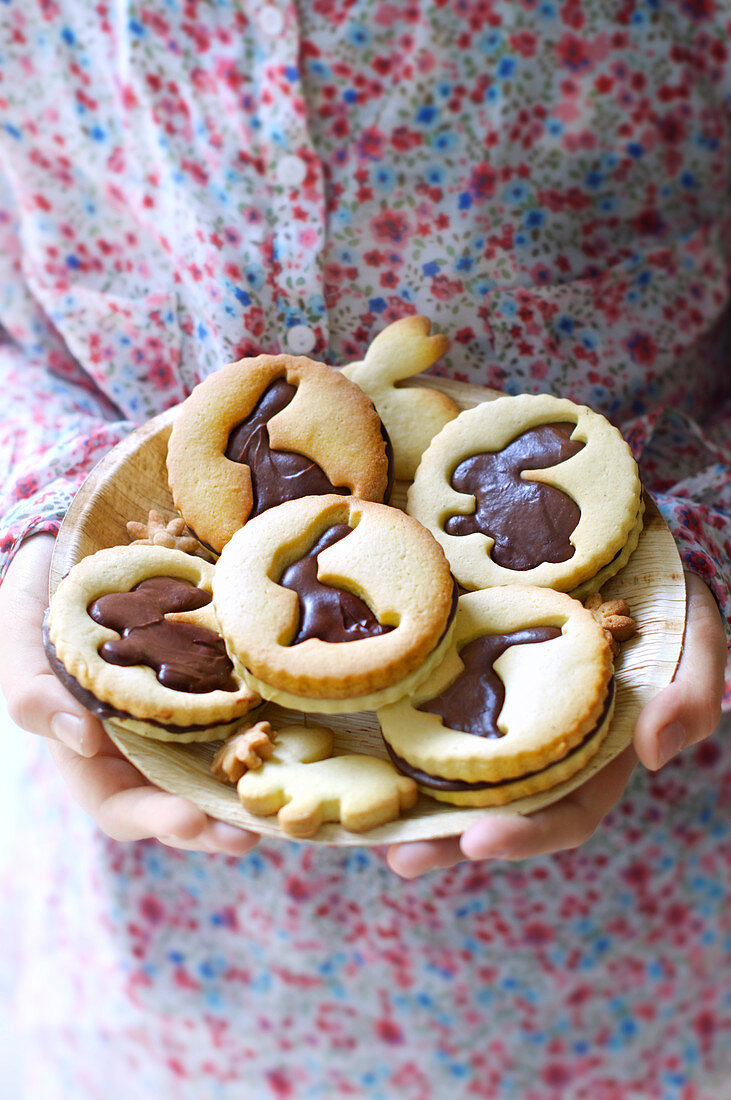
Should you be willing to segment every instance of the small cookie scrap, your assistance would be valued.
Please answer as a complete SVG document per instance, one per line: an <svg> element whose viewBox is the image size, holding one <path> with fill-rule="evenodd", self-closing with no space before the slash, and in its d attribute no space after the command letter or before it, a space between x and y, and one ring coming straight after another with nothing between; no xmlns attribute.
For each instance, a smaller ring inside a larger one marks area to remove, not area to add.
<svg viewBox="0 0 731 1100"><path fill-rule="evenodd" d="M447 338L440 334L429 335L431 322L424 316L409 316L393 323L377 335L369 347L363 361L349 364L342 369L343 374L358 385L372 400L384 424L393 445L395 478L412 479L424 451L435 435L459 413L459 407L448 397L438 390L416 387L397 387L398 382L430 368L448 348Z"/></svg>
<svg viewBox="0 0 731 1100"><path fill-rule="evenodd" d="M598 592L590 596L584 603L585 608L590 611L592 615L603 630L611 649L613 657L618 656L620 649L620 642L626 641L637 633L637 625L631 616L629 606L625 600L619 599L604 601L600 593Z"/></svg>
<svg viewBox="0 0 731 1100"><path fill-rule="evenodd" d="M128 521L126 525L128 534L132 540L131 545L154 545L179 550L185 553L202 557L209 561L212 557L200 541L187 530L185 520L180 517L175 517L166 522L162 514L154 509L150 509L147 522Z"/></svg>
<svg viewBox="0 0 731 1100"><path fill-rule="evenodd" d="M279 730L272 755L256 770L247 772L238 780L237 793L244 808L253 814L267 816L277 813L279 826L290 836L302 839L311 838L326 821L340 822L350 832L363 832L393 820L414 805L418 795L416 782L399 774L386 760L362 754L332 756L333 732L325 727L292 725Z"/></svg>
<svg viewBox="0 0 731 1100"><path fill-rule="evenodd" d="M259 769L265 760L270 758L274 751L276 735L269 722L261 720L244 729L240 729L232 736L226 740L216 753L211 763L211 771L217 778L235 784L247 771Z"/></svg>

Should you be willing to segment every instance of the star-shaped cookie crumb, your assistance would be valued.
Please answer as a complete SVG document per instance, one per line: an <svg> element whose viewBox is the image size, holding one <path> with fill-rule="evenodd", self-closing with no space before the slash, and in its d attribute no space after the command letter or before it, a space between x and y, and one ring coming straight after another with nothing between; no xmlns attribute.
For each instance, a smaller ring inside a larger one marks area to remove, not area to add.
<svg viewBox="0 0 731 1100"><path fill-rule="evenodd" d="M591 613L597 622L603 629L611 648L614 658L618 655L620 648L620 642L625 641L637 633L637 626L630 614L630 608L625 600L619 599L604 601L600 593L595 593L586 600L584 605Z"/></svg>
<svg viewBox="0 0 731 1100"><path fill-rule="evenodd" d="M231 736L216 753L211 764L211 771L218 778L226 782L236 783L247 770L256 770L261 767L263 761L271 756L275 748L276 733L267 721L259 721L250 727Z"/></svg>
<svg viewBox="0 0 731 1100"><path fill-rule="evenodd" d="M135 544L146 545L156 545L179 550L185 553L202 557L209 561L213 560L212 556L199 540L188 531L184 520L180 517L174 517L167 522L159 511L150 509L147 523L129 521L126 525L128 534Z"/></svg>

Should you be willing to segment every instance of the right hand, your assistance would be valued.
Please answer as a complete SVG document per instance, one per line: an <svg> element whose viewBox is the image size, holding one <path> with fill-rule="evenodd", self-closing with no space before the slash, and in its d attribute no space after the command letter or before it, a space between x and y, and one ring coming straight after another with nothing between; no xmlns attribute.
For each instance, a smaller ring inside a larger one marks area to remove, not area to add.
<svg viewBox="0 0 731 1100"><path fill-rule="evenodd" d="M54 539L47 535L35 535L21 545L11 563L0 589L0 683L12 720L23 729L47 737L53 757L71 793L107 835L119 842L154 838L172 847L242 856L256 845L259 836L210 818L190 801L164 792L150 783L119 751L106 734L100 722L75 700L49 668L42 643L41 626L48 599L48 582Z"/></svg>

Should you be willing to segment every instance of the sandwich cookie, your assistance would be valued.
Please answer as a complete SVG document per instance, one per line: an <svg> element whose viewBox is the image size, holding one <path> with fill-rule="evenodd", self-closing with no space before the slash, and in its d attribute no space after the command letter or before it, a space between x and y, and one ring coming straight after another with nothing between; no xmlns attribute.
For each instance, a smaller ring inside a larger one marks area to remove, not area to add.
<svg viewBox="0 0 731 1100"><path fill-rule="evenodd" d="M329 366L301 357L266 355L229 364L202 381L186 399L172 429L167 456L168 477L174 504L201 542L219 552L235 532L250 519L287 500L311 495L346 494L381 502L387 499L392 486L392 458L389 440L373 404L359 387Z"/></svg>
<svg viewBox="0 0 731 1100"><path fill-rule="evenodd" d="M485 402L462 413L442 429L425 452L408 495L407 511L421 521L442 545L458 582L467 590L510 584L538 585L568 591L580 598L598 589L627 563L642 531L644 507L637 466L622 435L604 417L583 406L548 395L522 395Z"/></svg>
<svg viewBox="0 0 731 1100"><path fill-rule="evenodd" d="M71 693L96 715L126 730L158 740L183 742L215 740L229 735L245 714L262 701L237 674L222 642L212 607L213 565L178 550L148 545L135 545L101 550L78 563L61 582L51 601L44 632L46 650L50 665Z"/></svg>
<svg viewBox="0 0 731 1100"><path fill-rule="evenodd" d="M614 708L613 666L610 645L600 624L579 602L563 593L526 586L505 586L466 594L460 598L452 641L441 665L413 695L378 710L377 716L388 751L399 770L416 781L422 791L435 799L463 806L498 805L552 788L577 773L594 756L608 731Z"/></svg>
<svg viewBox="0 0 731 1100"><path fill-rule="evenodd" d="M230 654L238 671L255 692L284 706L307 711L351 712L373 708L413 690L439 661L449 641L455 608L455 587L444 553L430 534L411 517L386 505L331 495L288 502L266 512L247 523L224 548L216 568L213 587L215 611Z"/></svg>

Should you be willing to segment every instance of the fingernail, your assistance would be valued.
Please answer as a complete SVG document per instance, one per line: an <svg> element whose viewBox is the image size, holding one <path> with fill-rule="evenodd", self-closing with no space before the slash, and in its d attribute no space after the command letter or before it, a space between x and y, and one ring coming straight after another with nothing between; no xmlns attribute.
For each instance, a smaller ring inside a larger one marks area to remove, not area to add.
<svg viewBox="0 0 731 1100"><path fill-rule="evenodd" d="M662 729L658 736L658 767L662 767L681 751L686 742L687 736L684 726L678 722L673 722Z"/></svg>
<svg viewBox="0 0 731 1100"><path fill-rule="evenodd" d="M54 737L76 752L83 754L84 750L83 721L78 716L64 712L58 712L51 718L50 727Z"/></svg>
<svg viewBox="0 0 731 1100"><path fill-rule="evenodd" d="M510 853L506 850L497 848L488 841L484 842L477 841L472 843L463 841L462 846L462 850L469 861L497 860L506 860L510 858Z"/></svg>
<svg viewBox="0 0 731 1100"><path fill-rule="evenodd" d="M213 831L216 842L228 848L232 848L241 850L248 849L252 844L252 838L250 833L246 831L222 822L216 822L213 826Z"/></svg>

